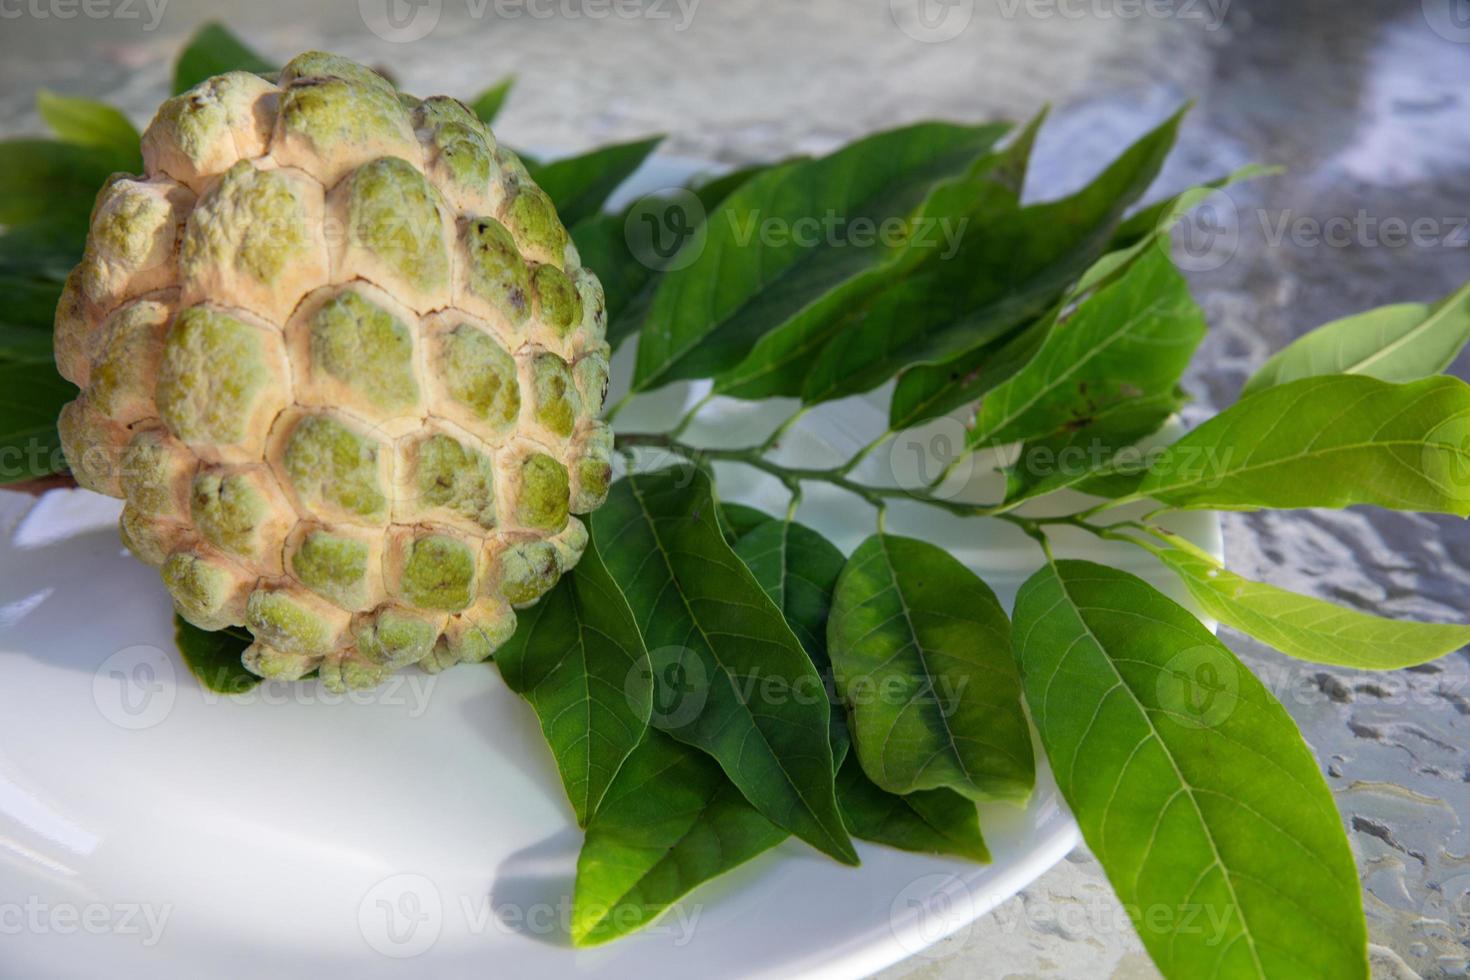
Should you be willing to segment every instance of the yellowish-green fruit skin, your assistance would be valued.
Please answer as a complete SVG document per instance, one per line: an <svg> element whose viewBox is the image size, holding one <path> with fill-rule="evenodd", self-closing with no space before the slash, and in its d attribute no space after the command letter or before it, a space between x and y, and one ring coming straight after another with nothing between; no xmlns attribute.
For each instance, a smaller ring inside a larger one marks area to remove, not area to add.
<svg viewBox="0 0 1470 980"><path fill-rule="evenodd" d="M409 98L372 70L335 55L308 51L270 78L232 71L165 102L143 135L144 174L112 178L100 192L84 258L70 278L57 317L57 366L83 390L58 423L64 450L84 487L126 499L120 530L126 545L159 572L180 613L201 627L245 626L256 638L242 662L263 676L292 681L316 670L330 688L370 686L410 663L432 670L488 658L514 632L514 607L536 602L581 555L587 532L577 519L605 499L611 446L598 416L607 374L601 287L580 261L550 199L472 111L449 97Z"/></svg>

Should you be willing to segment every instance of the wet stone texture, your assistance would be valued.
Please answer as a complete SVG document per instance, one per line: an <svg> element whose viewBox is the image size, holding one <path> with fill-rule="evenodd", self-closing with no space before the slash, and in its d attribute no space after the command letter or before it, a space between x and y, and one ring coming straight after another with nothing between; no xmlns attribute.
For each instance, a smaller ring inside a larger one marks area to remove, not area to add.
<svg viewBox="0 0 1470 980"><path fill-rule="evenodd" d="M1040 143L1028 196L1049 198L1081 184L1107 155L1187 99L1197 100L1160 190L1216 176L1250 161L1283 164L1289 173L1230 192L1181 256L1212 326L1189 380L1191 423L1232 402L1245 378L1269 353L1319 323L1369 306L1436 299L1470 277L1470 25L1455 2L1219 0L1159 4L958 0L943 27L927 32L915 17L915 0L813 0L799 5L738 0L663 8L662 18L499 16L469 19L463 4L444 3L442 22L420 42L390 44L364 30L354 3L307 10L281 1L230 14L237 27L276 56L316 46L393 68L406 90L470 95L506 72L521 80L496 128L512 145L572 149L659 132L672 134L665 151L731 165L824 150L866 132L924 118L1024 117L1050 101L1057 109ZM1376 976L1464 976L1470 956L1470 683L1470 660L1463 652L1422 668L1374 676L1293 663L1240 636L1225 638L1286 703L1325 766L1361 867ZM1395 616L1444 620L1470 617L1470 527L1457 520L1357 511L1227 516L1227 560L1234 571L1330 600ZM891 978L1144 977L1155 975L1091 857L1081 850L990 916L883 975ZM53 23L0 60L0 119L7 134L38 129L29 101L36 85L113 99L142 123L162 92L172 51L206 5L179 3L152 33L84 22ZM1394 231L1422 219L1417 243Z"/></svg>

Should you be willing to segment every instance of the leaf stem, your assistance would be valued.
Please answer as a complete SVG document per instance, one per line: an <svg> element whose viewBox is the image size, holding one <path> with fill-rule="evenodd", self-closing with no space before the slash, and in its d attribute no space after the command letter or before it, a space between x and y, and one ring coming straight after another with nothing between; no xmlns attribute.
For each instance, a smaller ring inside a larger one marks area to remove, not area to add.
<svg viewBox="0 0 1470 980"><path fill-rule="evenodd" d="M700 447L683 442L673 433L625 433L616 435L616 447L626 454L639 447L663 449L696 464L707 461L735 462L768 474L781 482L792 495L786 519L791 519L801 499L802 485L808 482L825 483L859 497L879 512L879 528L884 526L889 503L894 500L908 500L941 509L958 516L994 518L1011 524L1045 545L1045 527L1073 526L1098 536L1138 544L1138 540L1112 531L1110 527L1135 526L1140 530L1150 530L1142 525L1125 524L1099 527L1085 519L1099 507L1077 514L1031 518L1014 514L1004 505L979 505L942 499L925 490L875 486L859 482L849 477L845 465L829 468L787 467L766 457L767 445L734 448ZM788 428L800 413L781 427Z"/></svg>

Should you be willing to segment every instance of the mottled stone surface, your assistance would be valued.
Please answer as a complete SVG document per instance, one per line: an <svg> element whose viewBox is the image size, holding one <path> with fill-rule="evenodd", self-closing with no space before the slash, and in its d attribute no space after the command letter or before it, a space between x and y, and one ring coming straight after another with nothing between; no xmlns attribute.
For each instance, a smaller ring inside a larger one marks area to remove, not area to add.
<svg viewBox="0 0 1470 980"><path fill-rule="evenodd" d="M1232 401L1249 371L1291 338L1328 319L1378 304L1438 298L1470 276L1470 72L1470 26L1447 1L1178 0L1175 16L1120 16L1141 6L1121 0L956 0L943 41L919 42L914 0L809 0L800 4L730 0L692 5L659 4L666 17L496 16L497 7L444 0L441 22L420 41L390 44L365 30L355 2L312 7L276 0L227 14L255 43L278 58L315 45L391 68L407 90L471 95L506 72L521 79L496 129L510 145L572 149L666 131L670 153L733 164L823 150L865 132L923 118L976 119L1026 115L1048 101L1057 109L1040 145L1029 196L1047 198L1077 185L1127 139L1190 97L1198 101L1164 181L1169 189L1254 161L1285 164L1288 175L1240 189L1213 217L1229 233L1184 258L1213 328L1188 383L1193 421ZM1461 976L1470 960L1470 755L1470 658L1458 653L1425 668L1376 676L1298 665L1232 633L1226 639L1284 700L1327 769L1363 873L1377 976ZM1235 571L1342 603L1398 616L1449 619L1470 616L1470 528L1456 520L1359 512L1230 516L1226 520L1229 564ZM892 978L1146 977L1154 974L1092 858L1080 852L961 935L885 973ZM7 134L38 128L29 103L36 85L112 99L142 123L160 97L175 46L202 16L225 14L225 4L176 1L151 33L138 21L7 22L0 60L0 119ZM1395 244L1388 220L1429 220L1420 244Z"/></svg>

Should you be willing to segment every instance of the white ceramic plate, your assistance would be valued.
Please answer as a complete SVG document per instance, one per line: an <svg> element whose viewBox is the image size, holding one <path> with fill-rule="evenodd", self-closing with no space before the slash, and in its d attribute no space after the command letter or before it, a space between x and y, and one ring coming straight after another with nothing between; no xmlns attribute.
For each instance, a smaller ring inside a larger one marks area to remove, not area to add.
<svg viewBox="0 0 1470 980"><path fill-rule="evenodd" d="M481 978L489 976L858 977L885 967L968 925L1041 874L1077 843L1077 831L1044 767L1028 807L982 806L982 825L995 862L985 867L858 844L864 867L849 870L792 841L699 890L651 929L603 948L573 951L564 938L579 836L532 711L506 690L493 668L461 667L436 677L408 671L378 692L338 698L312 685L267 684L240 698L221 698L202 689L174 654L168 601L155 573L123 553L115 529L117 502L79 491L54 491L40 501L0 492L0 975L22 977L242 978L299 976ZM1034 544L1007 526L907 507L890 514L889 529L935 539L982 573L1008 607L1021 580L1040 563ZM782 444L806 465L834 461L878 430L881 394L825 407ZM872 512L858 501L812 490L798 515L848 550L872 529ZM716 401L690 438L741 445L782 417L785 408ZM859 474L868 479L909 479L915 445L941 446L959 423L945 421L876 455ZM1079 537L1062 539L1064 553L1121 564L1168 588L1169 576L1138 552ZM657 425L698 394L682 387L630 407L619 428ZM777 487L722 466L721 489L727 498L784 509ZM693 168L667 162L645 168L632 192L676 184ZM1218 554L1218 522L1196 514L1176 528ZM995 492L982 473L972 490Z"/></svg>

